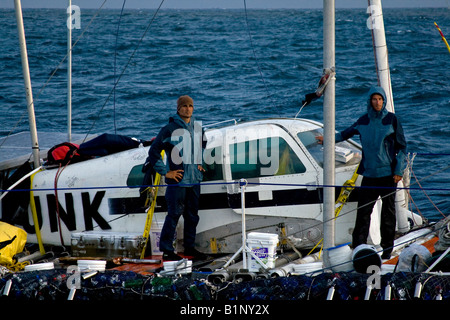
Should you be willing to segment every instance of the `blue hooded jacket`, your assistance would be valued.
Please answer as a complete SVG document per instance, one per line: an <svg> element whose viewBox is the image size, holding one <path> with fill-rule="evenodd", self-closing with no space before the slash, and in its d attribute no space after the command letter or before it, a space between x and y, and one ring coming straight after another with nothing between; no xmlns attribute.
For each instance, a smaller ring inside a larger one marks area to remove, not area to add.
<svg viewBox="0 0 450 320"><path fill-rule="evenodd" d="M196 122L192 116L190 123L186 123L177 113L175 116L169 118L169 123L161 129L159 133L153 142L149 150L149 154L144 167L152 166L154 170L163 176L169 171L174 170L184 170L182 180L179 182L173 179L166 178L166 184L178 184L188 186L191 184L196 184L201 182L203 178L202 172L198 169L198 165L202 163L202 150L206 144L203 140L203 132L201 126L201 122ZM167 158L167 164L164 163L160 156L163 149Z"/></svg>
<svg viewBox="0 0 450 320"><path fill-rule="evenodd" d="M376 178L397 175L402 176L406 165L406 142L402 126L394 113L388 112L386 108L386 94L382 87L372 87L368 94L367 109L367 113L362 116L350 127L336 134L336 142L346 140L359 133L362 147L362 159L357 173L367 177ZM380 94L383 98L383 106L380 112L375 111L371 105L371 98L373 94Z"/></svg>

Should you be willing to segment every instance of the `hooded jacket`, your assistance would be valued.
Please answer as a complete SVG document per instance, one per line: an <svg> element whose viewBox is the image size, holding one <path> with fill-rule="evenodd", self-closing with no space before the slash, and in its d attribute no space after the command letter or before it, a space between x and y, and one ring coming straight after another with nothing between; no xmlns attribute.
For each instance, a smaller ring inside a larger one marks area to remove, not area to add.
<svg viewBox="0 0 450 320"><path fill-rule="evenodd" d="M148 156L143 168L147 171L150 166L163 177L168 171L175 170L184 170L182 180L179 182L173 179L166 178L166 184L178 184L188 186L191 184L196 184L201 182L203 178L202 172L198 169L198 165L202 163L202 150L204 146L201 122L196 122L192 116L190 123L186 123L177 113L175 116L169 118L169 123L162 128L150 147ZM163 162L161 155L163 149L168 163Z"/></svg>
<svg viewBox="0 0 450 320"><path fill-rule="evenodd" d="M402 176L406 165L406 141L404 135L403 129L395 114L387 111L386 106L386 94L382 87L372 87L368 94L367 109L367 113L362 116L350 127L336 134L336 142L346 140L357 134L360 135L362 147L362 159L357 173L367 177L376 178L397 175ZM375 111L371 105L371 98L373 94L380 94L383 98L383 106L380 112Z"/></svg>

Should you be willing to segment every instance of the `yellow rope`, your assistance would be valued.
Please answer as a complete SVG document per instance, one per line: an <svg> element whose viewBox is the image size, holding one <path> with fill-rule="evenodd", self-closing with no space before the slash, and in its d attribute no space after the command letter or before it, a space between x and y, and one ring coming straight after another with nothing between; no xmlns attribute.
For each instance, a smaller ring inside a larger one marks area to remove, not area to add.
<svg viewBox="0 0 450 320"><path fill-rule="evenodd" d="M34 223L36 235L38 241L39 249L41 254L45 254L45 250L42 241L41 233L40 232L39 223L37 215L36 207L34 199L33 185L33 181L34 177L37 172L30 176L31 183L30 184L30 206ZM40 169L38 172L41 171Z"/></svg>
<svg viewBox="0 0 450 320"><path fill-rule="evenodd" d="M152 220L156 204L158 189L159 183L160 185L161 175L156 172L154 181L153 186L146 188L144 192L146 191L148 195L145 204L146 207L151 200L151 204L147 212L146 222L143 235L144 241L144 246L143 246L140 258L144 260L145 253L149 239ZM161 158L164 158L164 149L161 153Z"/></svg>
<svg viewBox="0 0 450 320"><path fill-rule="evenodd" d="M336 199L335 218L336 216L336 219L340 212L343 207L347 202L351 192L353 191L358 174L357 173L358 167L357 167L354 172L351 178L345 182L342 188L339 196L337 200ZM310 251L307 255L307 256L311 254L316 248L318 245L322 243L319 253L319 259L323 248L323 237Z"/></svg>

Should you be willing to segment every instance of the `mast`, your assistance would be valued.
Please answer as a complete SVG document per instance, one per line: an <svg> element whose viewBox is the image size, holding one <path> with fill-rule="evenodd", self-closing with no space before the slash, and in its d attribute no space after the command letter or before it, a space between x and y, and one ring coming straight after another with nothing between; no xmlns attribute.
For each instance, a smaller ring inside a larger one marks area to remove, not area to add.
<svg viewBox="0 0 450 320"><path fill-rule="evenodd" d="M390 112L395 113L388 57L388 52L385 33L383 13L381 0L368 0L369 8L368 6L367 13L371 14L367 22L367 27L371 30L374 50L375 63L378 81L378 85L384 89L386 94L386 109ZM410 172L408 166L402 178L402 180L397 184L396 199L397 223L400 230L408 230L409 226L405 216L398 213L402 210L409 210L409 202L404 200L409 198L408 189L401 189L410 185Z"/></svg>
<svg viewBox="0 0 450 320"><path fill-rule="evenodd" d="M68 0L68 5L67 14L68 14L67 23L67 70L67 118L68 141L71 142L72 138L72 96L72 1Z"/></svg>
<svg viewBox="0 0 450 320"><path fill-rule="evenodd" d="M32 90L27 52L23 20L22 9L20 0L14 0L15 7L16 19L17 23L20 48L21 56L22 70L24 79L24 83L26 94L28 114L30 131L32 147L32 152L34 164L34 168L38 168L40 165L39 146L37 133Z"/></svg>
<svg viewBox="0 0 450 320"><path fill-rule="evenodd" d="M335 92L335 79L332 73L331 78L326 88L324 95L323 109L324 119L324 142L323 140L324 152L323 181L324 186L323 191L324 195L323 206L323 215L324 249L329 248L334 246L335 230L334 210L335 204L335 190L333 186L335 185ZM324 70L335 68L335 0L323 0L323 66ZM324 262L328 260L324 258ZM326 249L324 252L328 252Z"/></svg>
<svg viewBox="0 0 450 320"><path fill-rule="evenodd" d="M378 85L384 89L387 96L386 109L394 114L394 107L392 90L388 57L388 51L386 41L384 24L381 0L368 0L369 8L368 6L367 13L371 14L367 22L367 27L371 30L372 34L376 68L378 80Z"/></svg>

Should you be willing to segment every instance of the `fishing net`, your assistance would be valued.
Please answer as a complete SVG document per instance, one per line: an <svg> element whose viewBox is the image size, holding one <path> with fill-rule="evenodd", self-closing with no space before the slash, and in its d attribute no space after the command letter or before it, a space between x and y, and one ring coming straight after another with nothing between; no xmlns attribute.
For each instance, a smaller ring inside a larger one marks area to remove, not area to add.
<svg viewBox="0 0 450 320"><path fill-rule="evenodd" d="M412 300L416 299L427 300L450 300L450 276L441 274L399 272L380 275L379 286L367 291L367 285L370 281L370 274L360 274L353 272L325 273L315 276L301 275L273 278L265 278L248 281L231 281L215 285L193 274L189 275L166 277L151 275L143 275L129 271L105 270L85 279L81 277L80 285L72 300L93 301L138 300L192 301L197 300L238 301L278 300L323 301L329 299L330 289L333 293L332 300L385 300L386 287L390 288L390 300ZM18 300L67 300L70 290L68 285L71 275L66 269L53 269L27 272L5 273L0 278L0 294L3 293L3 299ZM9 279L11 285L7 290Z"/></svg>

